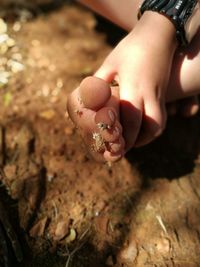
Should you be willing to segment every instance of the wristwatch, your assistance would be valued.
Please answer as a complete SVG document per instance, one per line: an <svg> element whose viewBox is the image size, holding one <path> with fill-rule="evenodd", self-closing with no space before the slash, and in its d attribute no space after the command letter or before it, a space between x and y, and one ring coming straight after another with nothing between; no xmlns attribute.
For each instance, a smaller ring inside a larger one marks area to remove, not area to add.
<svg viewBox="0 0 200 267"><path fill-rule="evenodd" d="M145 0L139 8L138 17L139 20L145 11L155 11L169 18L174 25L176 30L176 36L180 46L186 46L192 39L200 27L200 4L198 0Z"/></svg>

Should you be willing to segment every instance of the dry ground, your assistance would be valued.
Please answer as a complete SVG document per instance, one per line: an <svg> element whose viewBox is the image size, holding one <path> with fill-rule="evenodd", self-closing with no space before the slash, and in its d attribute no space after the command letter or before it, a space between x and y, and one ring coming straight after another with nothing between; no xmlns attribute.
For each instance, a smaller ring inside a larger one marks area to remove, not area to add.
<svg viewBox="0 0 200 267"><path fill-rule="evenodd" d="M142 267L147 266L173 266L187 267L200 266L200 152L200 120L199 115L191 119L182 119L178 117L169 120L167 128L163 136L150 145L130 152L127 157L111 167L93 162L77 133L64 111L68 94L75 88L84 77L93 73L112 48L106 41L106 34L95 31L96 20L91 13L76 6L70 5L54 11L38 16L22 23L20 29L13 28L13 22L9 22L9 34L16 42L15 46L9 49L4 56L11 59L15 53L21 54L21 59L24 69L10 76L8 84L0 88L0 160L4 173L1 180L6 189L1 194L13 224L20 235L25 259L19 266L75 266L97 267L114 266ZM110 31L108 37L112 37L114 33Z"/></svg>

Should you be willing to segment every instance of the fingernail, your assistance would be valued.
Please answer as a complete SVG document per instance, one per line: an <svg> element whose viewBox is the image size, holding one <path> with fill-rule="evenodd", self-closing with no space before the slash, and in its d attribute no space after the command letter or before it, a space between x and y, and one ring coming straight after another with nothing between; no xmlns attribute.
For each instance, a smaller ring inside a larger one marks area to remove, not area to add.
<svg viewBox="0 0 200 267"><path fill-rule="evenodd" d="M109 110L108 113L109 119L110 117L111 122L114 122L115 118L115 114L114 113L112 110Z"/></svg>

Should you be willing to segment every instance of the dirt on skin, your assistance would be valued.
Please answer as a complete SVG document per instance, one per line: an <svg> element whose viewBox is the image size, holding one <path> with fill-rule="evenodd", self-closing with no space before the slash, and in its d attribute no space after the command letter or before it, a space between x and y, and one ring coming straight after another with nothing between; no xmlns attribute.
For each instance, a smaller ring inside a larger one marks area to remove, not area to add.
<svg viewBox="0 0 200 267"><path fill-rule="evenodd" d="M6 56L11 57L13 53L20 53L24 69L11 76L7 85L0 89L0 161L3 172L0 179L6 190L2 195L12 222L18 233L24 252L24 261L16 266L75 266L97 267L114 266L142 267L147 266L174 266L187 267L200 266L200 139L200 120L199 115L191 119L182 119L178 116L169 120L165 134L155 142L143 148L131 151L126 158L111 166L97 163L91 159L75 128L65 113L67 96L79 84L82 79L95 71L112 48L106 41L106 34L95 31L96 20L90 12L74 5L68 5L49 13L43 14L21 24L20 31L14 31L13 22L9 22L9 34L16 42L15 48L9 49ZM14 201L6 200L6 192Z"/></svg>

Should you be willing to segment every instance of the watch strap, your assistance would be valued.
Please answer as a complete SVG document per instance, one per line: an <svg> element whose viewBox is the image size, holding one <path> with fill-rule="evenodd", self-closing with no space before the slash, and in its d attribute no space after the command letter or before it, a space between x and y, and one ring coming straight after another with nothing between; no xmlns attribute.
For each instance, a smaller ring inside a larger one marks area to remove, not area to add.
<svg viewBox="0 0 200 267"><path fill-rule="evenodd" d="M187 45L189 40L187 40L185 30L185 26L187 21L190 17L192 14L194 9L197 4L197 0L145 0L141 6L138 14L138 18L140 18L144 12L149 10L158 12L159 13L164 15L170 19L174 25L176 30L176 36L178 41L181 46L185 46Z"/></svg>

